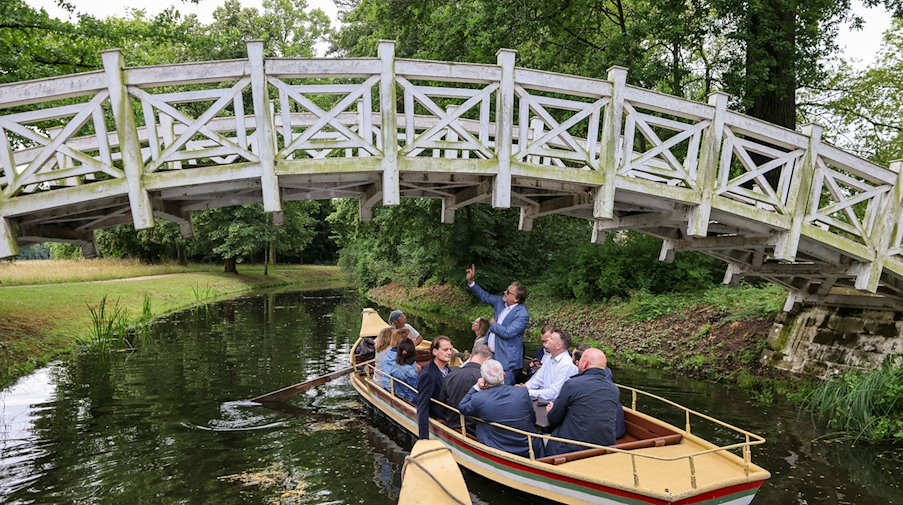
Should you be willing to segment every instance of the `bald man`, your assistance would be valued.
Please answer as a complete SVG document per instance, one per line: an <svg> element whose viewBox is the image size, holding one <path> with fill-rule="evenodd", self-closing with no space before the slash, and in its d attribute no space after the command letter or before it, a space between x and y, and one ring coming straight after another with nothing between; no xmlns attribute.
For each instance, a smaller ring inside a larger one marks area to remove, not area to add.
<svg viewBox="0 0 903 505"><path fill-rule="evenodd" d="M605 446L614 445L626 432L619 390L606 373L607 359L603 351L595 348L585 350L578 364L579 373L564 383L556 400L547 407L549 427L553 429L552 436ZM546 448L546 456L588 449L584 447L550 440Z"/></svg>

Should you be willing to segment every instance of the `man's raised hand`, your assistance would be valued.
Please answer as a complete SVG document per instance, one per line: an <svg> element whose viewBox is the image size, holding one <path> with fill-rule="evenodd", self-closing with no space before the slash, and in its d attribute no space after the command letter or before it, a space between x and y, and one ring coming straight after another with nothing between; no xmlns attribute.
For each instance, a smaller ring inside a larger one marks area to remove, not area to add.
<svg viewBox="0 0 903 505"><path fill-rule="evenodd" d="M475 282L475 277L476 271L475 266L473 263L470 268L466 270L466 276L468 284Z"/></svg>

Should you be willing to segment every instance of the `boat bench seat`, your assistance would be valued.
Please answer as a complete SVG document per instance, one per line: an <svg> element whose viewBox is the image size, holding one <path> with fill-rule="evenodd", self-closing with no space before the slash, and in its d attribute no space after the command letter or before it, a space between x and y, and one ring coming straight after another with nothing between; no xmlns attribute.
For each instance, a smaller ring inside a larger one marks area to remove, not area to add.
<svg viewBox="0 0 903 505"><path fill-rule="evenodd" d="M625 410L625 424L627 429L626 434L611 447L622 450L631 450L650 447L656 447L679 444L682 439L682 435L675 431L659 425L635 415L631 412ZM537 461L558 465L568 462L606 454L611 453L607 448L592 448L540 458Z"/></svg>

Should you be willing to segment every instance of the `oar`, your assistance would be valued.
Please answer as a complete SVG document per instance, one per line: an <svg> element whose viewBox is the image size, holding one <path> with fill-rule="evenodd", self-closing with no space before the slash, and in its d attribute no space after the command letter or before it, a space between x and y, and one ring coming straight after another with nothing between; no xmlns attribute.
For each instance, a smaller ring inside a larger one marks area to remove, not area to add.
<svg viewBox="0 0 903 505"><path fill-rule="evenodd" d="M320 376L305 382L289 386L251 399L250 401L260 403L275 402L304 392L346 375L350 373L359 367L368 365L373 363L376 359L372 359L337 371L332 373Z"/></svg>

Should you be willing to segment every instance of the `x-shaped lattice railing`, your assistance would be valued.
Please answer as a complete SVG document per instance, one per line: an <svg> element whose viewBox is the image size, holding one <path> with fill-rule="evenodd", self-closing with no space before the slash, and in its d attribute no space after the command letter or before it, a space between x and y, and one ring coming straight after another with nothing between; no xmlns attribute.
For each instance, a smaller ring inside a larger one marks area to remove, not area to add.
<svg viewBox="0 0 903 505"><path fill-rule="evenodd" d="M694 189L698 188L696 177L699 151L702 133L711 125L711 121L705 120L695 123L687 123L639 112L632 104L624 103L625 117L624 143L625 147L624 165L618 170L621 174L673 185L681 185ZM649 149L640 153L633 151L637 132L651 145ZM686 142L686 153L682 163L672 149ZM655 128L676 132L670 137L664 140L656 133Z"/></svg>
<svg viewBox="0 0 903 505"><path fill-rule="evenodd" d="M108 98L107 91L101 91L86 103L0 116L0 164L3 168L5 187L2 194L7 197L15 195L29 186L101 172L115 178L123 177L122 171L113 166L112 157L107 140L107 133L102 105ZM67 144L87 123L92 119L97 142L98 156L94 157ZM36 154L24 167L16 161L7 132L13 133L40 146ZM31 124L58 119L71 118L65 126L53 133L45 133ZM70 162L81 163L77 166L65 166Z"/></svg>

